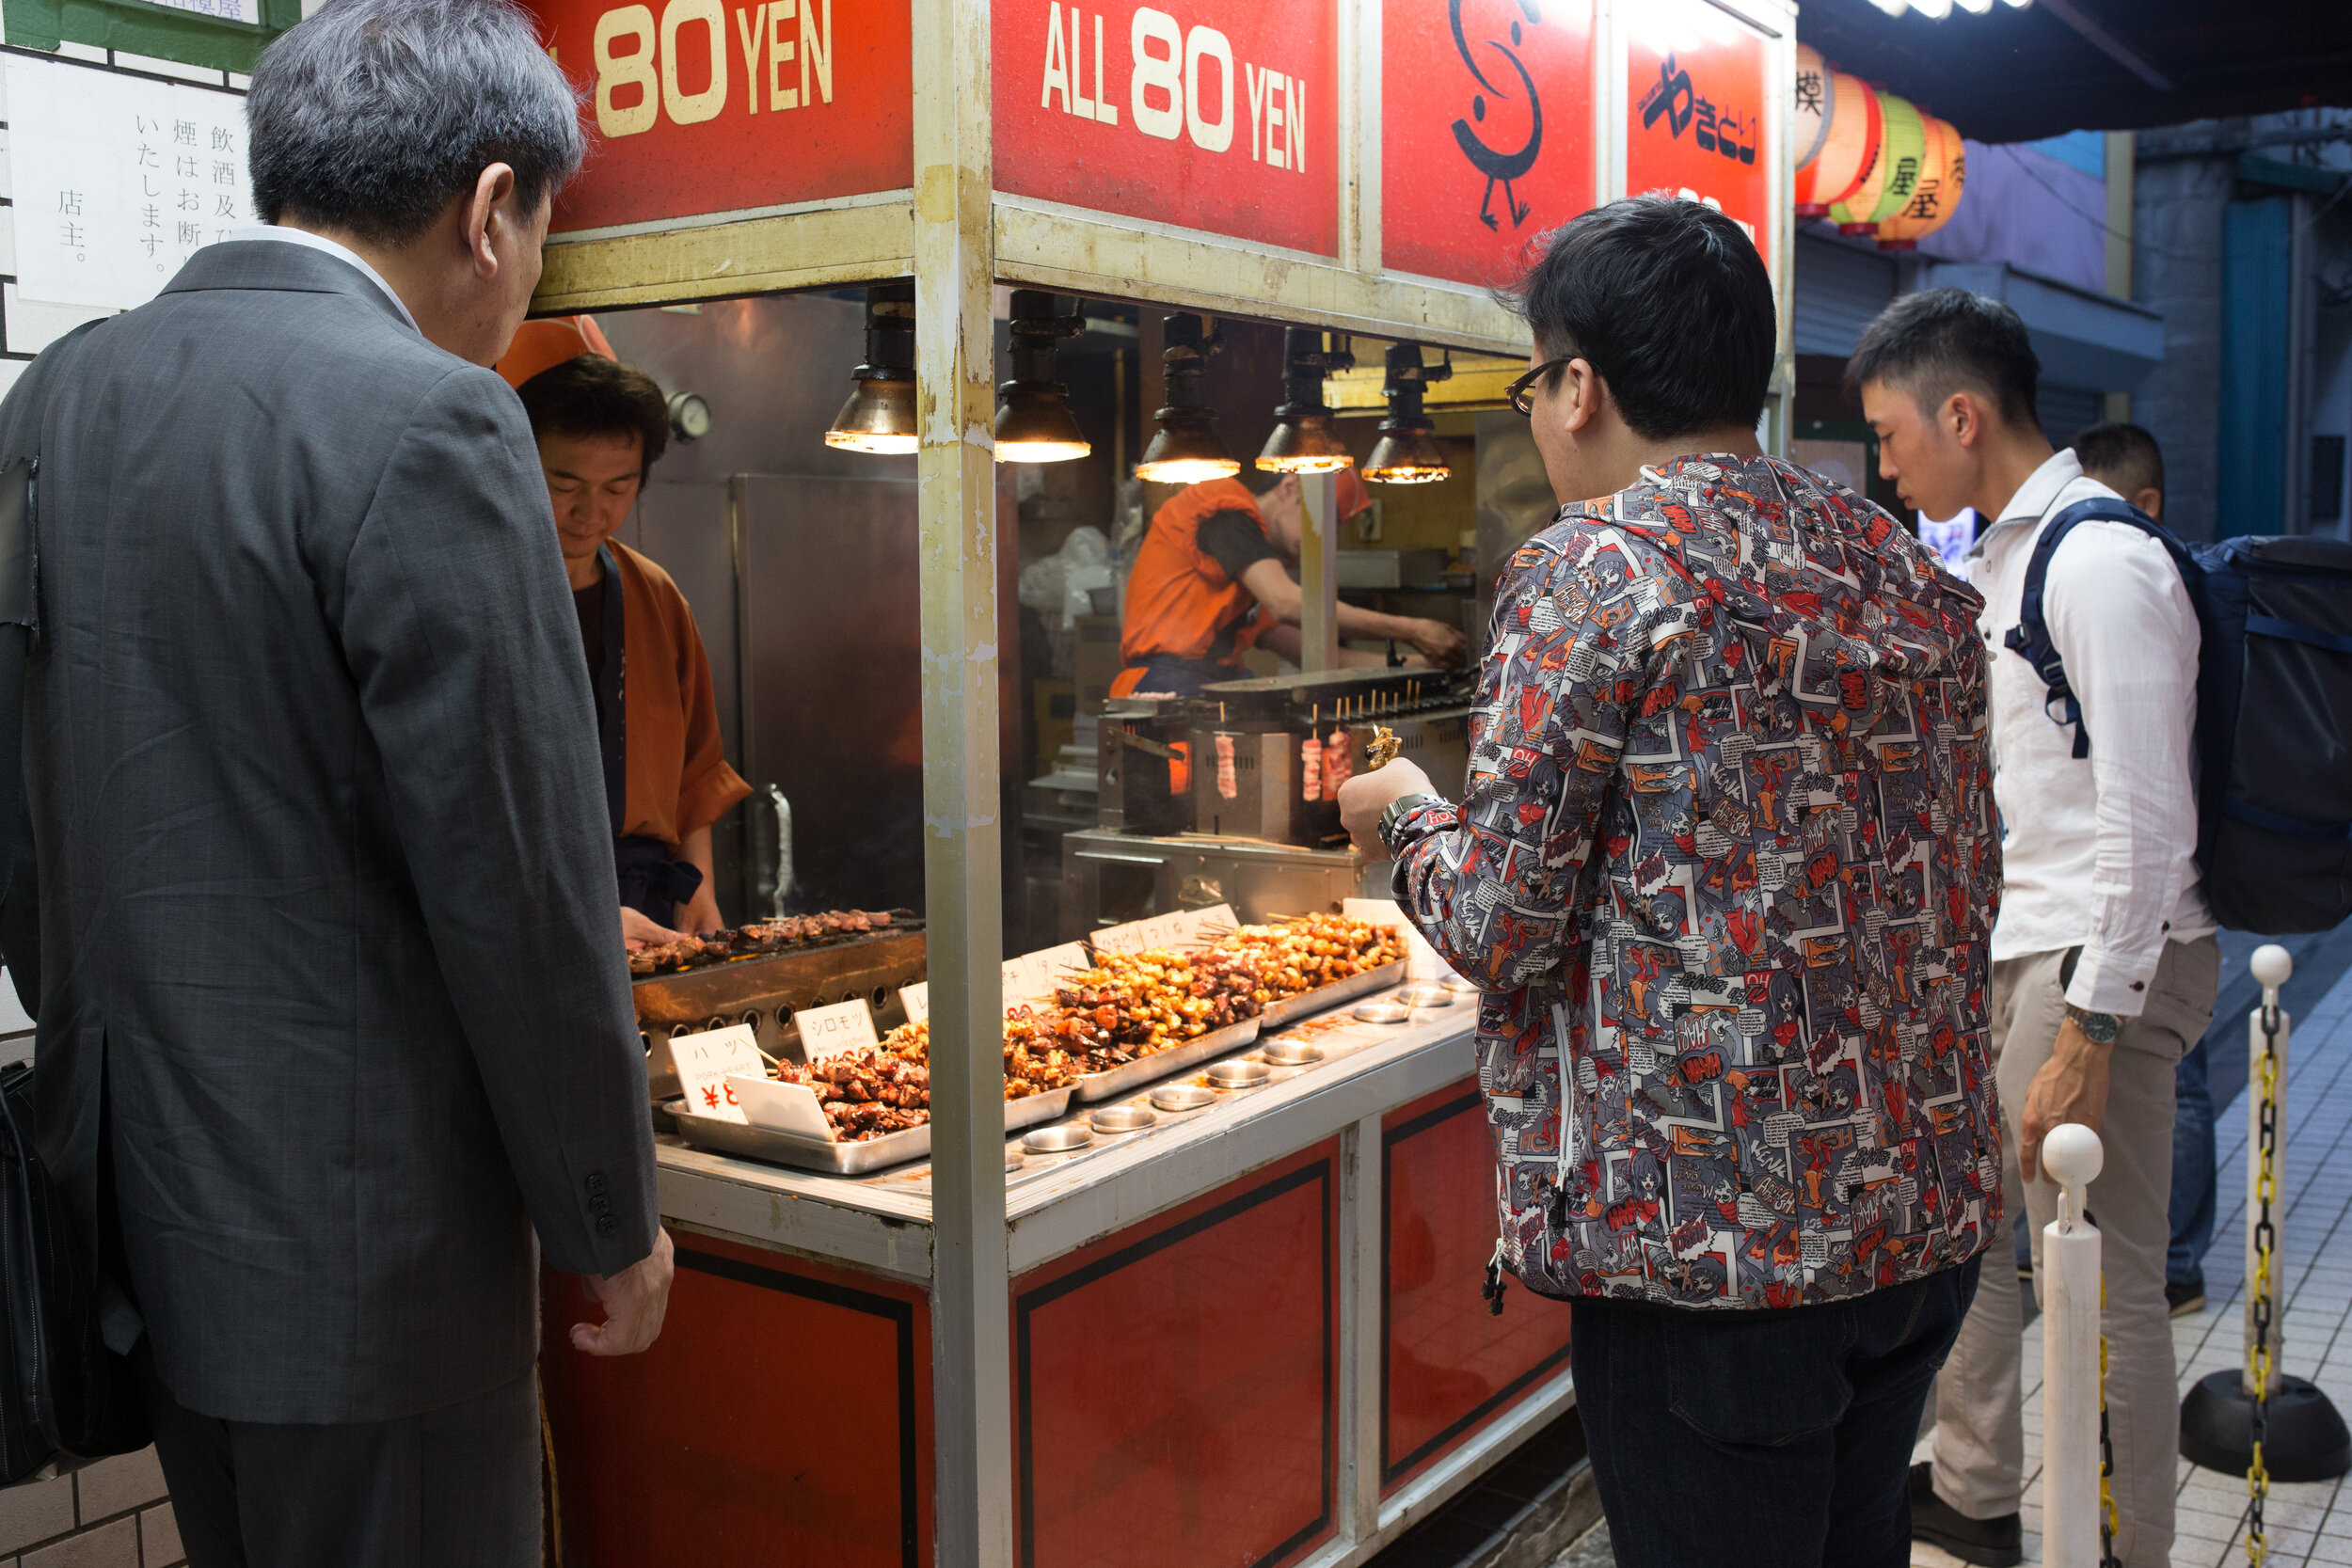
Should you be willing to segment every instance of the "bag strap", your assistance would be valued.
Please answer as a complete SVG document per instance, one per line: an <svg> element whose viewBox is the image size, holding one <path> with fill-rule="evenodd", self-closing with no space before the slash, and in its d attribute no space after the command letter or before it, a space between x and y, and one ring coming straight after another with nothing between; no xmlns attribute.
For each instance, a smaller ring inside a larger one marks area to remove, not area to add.
<svg viewBox="0 0 2352 1568"><path fill-rule="evenodd" d="M2052 556L2073 529L2086 521L2114 521L2136 527L2164 546L2182 574L2185 585L2193 585L2196 563L2179 539L2143 513L2118 499L2099 497L2074 503L2052 516L2042 529L2028 562L2021 599L2019 623L2005 635L2003 646L2026 658L2048 689L2044 712L2056 705L2061 711L2051 716L2055 723L2074 728L2072 755L2077 761L2090 756L2090 745L2078 700L2071 688L2062 661L2051 639L2046 618L2046 576Z"/></svg>

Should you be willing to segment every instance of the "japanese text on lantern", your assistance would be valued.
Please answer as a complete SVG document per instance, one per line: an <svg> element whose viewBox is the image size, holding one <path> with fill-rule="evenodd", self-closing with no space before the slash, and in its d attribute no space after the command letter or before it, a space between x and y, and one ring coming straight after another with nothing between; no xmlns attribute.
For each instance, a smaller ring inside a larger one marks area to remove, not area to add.
<svg viewBox="0 0 2352 1568"><path fill-rule="evenodd" d="M1331 150L1335 133L1336 25L1331 5L1260 0L1199 0L1185 12L1142 6L1094 10L1053 0L1005 0L993 8L996 184L1008 192L1325 254L1337 249L1337 185Z"/></svg>

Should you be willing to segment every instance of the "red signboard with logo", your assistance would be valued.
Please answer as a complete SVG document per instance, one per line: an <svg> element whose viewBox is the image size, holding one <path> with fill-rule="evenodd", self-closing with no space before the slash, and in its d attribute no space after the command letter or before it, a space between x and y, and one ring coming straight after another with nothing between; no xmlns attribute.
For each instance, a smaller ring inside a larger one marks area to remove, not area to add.
<svg viewBox="0 0 2352 1568"><path fill-rule="evenodd" d="M1525 268L1533 240L1595 203L1593 0L1387 0L1382 21L1382 266L1388 269L1484 285L1505 282Z"/></svg>
<svg viewBox="0 0 2352 1568"><path fill-rule="evenodd" d="M1745 227L1769 264L1771 222L1769 178L1772 153L1767 106L1772 55L1765 37L1705 0L1650 0L1619 12L1628 37L1626 190L1631 195L1661 190L1713 204Z"/></svg>
<svg viewBox="0 0 2352 1568"><path fill-rule="evenodd" d="M556 60L588 98L589 119L598 133L587 167L559 197L552 228L565 231L769 207L908 187L912 182L912 24L908 0L664 0L617 5L606 0L528 0Z"/></svg>
<svg viewBox="0 0 2352 1568"><path fill-rule="evenodd" d="M1168 9L1109 1L998 0L993 5L994 182L1000 191L1327 256L1338 252L1337 0L1167 0Z"/></svg>

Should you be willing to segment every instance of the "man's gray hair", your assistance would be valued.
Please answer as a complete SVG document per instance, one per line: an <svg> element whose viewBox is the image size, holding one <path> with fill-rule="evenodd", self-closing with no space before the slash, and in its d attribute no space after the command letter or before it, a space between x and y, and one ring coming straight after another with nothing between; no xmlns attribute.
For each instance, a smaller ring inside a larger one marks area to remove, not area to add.
<svg viewBox="0 0 2352 1568"><path fill-rule="evenodd" d="M508 0L333 0L268 46L254 73L247 103L251 183L256 210L266 222L294 219L395 245L418 237L458 198L472 191L485 166L511 165L526 213L577 170L586 150L578 94L537 40L530 17Z"/></svg>

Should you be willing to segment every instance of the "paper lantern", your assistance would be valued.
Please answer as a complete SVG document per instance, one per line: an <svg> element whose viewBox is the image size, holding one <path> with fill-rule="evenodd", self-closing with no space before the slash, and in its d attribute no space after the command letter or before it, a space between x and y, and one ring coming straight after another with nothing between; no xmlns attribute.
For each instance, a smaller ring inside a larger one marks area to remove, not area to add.
<svg viewBox="0 0 2352 1568"><path fill-rule="evenodd" d="M1827 215L1832 206L1854 194L1877 163L1883 136L1882 111L1878 94L1856 77L1834 71L1830 75L1828 129L1822 146L1811 164L1799 170L1793 187L1798 215L1817 218Z"/></svg>
<svg viewBox="0 0 2352 1568"><path fill-rule="evenodd" d="M1891 93L1879 93L1883 125L1882 146L1877 163L1851 196L1833 207L1829 215L1845 233L1874 234L1877 223L1908 200L1917 179L1925 144L1924 119L1910 102Z"/></svg>
<svg viewBox="0 0 2352 1568"><path fill-rule="evenodd" d="M1947 122L1931 117L1926 119L1927 149L1921 173L1910 201L1878 225L1879 246L1884 250L1915 249L1919 239L1939 230L1949 220L1963 192L1965 177L1964 143L1958 130Z"/></svg>
<svg viewBox="0 0 2352 1568"><path fill-rule="evenodd" d="M1795 113L1792 140L1796 152L1794 166L1801 170L1810 165L1821 150L1828 135L1832 105L1832 76L1818 51L1806 44L1798 45L1793 101Z"/></svg>

